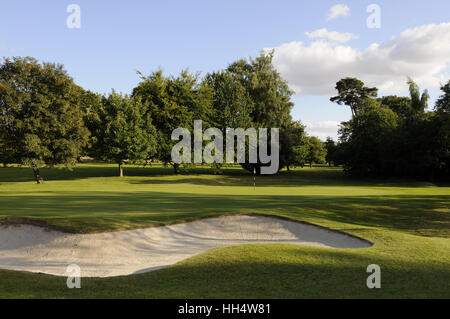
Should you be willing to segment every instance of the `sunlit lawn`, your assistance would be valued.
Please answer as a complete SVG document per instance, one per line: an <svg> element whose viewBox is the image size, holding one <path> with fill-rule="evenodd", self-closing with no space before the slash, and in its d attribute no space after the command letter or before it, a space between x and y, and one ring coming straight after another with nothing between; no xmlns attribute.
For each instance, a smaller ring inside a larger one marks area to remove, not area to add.
<svg viewBox="0 0 450 319"><path fill-rule="evenodd" d="M275 244L247 245L214 249L165 269L140 275L101 279L82 279L82 289L70 290L66 288L65 278L12 271L0 271L0 297L54 297L58 298L113 297L175 297L278 298L329 297L333 298L450 297L450 187L438 186L424 182L403 181L357 180L346 177L339 168L303 168L273 176L256 177L256 187L252 186L254 177L236 168L224 170L225 175L211 175L208 168L185 171L182 175L174 176L170 168L156 167L149 168L126 167L126 178L115 177L117 170L116 166L103 164L84 164L73 170L43 169L42 174L47 180L42 186L34 183L31 168L0 168L0 218L23 217L40 220L52 226L69 231L89 232L152 226L223 214L240 213L270 214L309 222L350 233L364 238L376 244L370 249L327 249ZM382 289L371 290L366 287L366 269L369 264L379 264L382 270Z"/></svg>

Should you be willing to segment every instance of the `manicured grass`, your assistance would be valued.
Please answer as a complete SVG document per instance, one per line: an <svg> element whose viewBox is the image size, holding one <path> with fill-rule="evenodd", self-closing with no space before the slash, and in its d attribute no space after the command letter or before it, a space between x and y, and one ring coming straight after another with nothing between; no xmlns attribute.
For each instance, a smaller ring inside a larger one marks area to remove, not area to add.
<svg viewBox="0 0 450 319"><path fill-rule="evenodd" d="M299 169L274 176L257 177L254 189L252 176L238 169L227 169L224 175L209 175L209 169L195 169L174 177L171 169L161 167L143 168L127 166L124 178L114 177L118 170L114 165L96 164L84 164L71 171L52 169L42 170L42 175L48 179L43 185L34 184L31 169L14 167L0 170L0 217L25 217L44 221L52 226L75 232L90 232L153 226L230 213L255 213L281 216L312 223L347 232L374 242L374 246L367 249L327 249L275 244L246 245L214 249L165 269L145 274L104 279L86 278L82 279L82 289L67 289L65 278L37 274L0 270L0 297L87 298L104 297L175 298L305 298L404 298L450 297L450 188L423 182L401 181L357 180L345 177L340 169L328 168ZM369 264L379 264L382 270L382 289L371 290L366 287L366 269Z"/></svg>

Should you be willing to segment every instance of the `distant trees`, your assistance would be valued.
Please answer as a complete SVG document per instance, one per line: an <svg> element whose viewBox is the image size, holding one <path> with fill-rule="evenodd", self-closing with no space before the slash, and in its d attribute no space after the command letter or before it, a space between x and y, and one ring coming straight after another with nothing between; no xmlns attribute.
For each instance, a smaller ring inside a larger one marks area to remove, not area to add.
<svg viewBox="0 0 450 319"><path fill-rule="evenodd" d="M143 102L149 105L149 113L158 133L157 158L165 163L172 165L177 173L179 164L171 162L171 151L175 142L171 141L171 134L174 129L180 127L186 128L192 131L194 120L203 120L203 129L210 127L218 127L225 135L227 128L280 128L280 169L291 164L293 148L302 141L304 134L304 128L301 123L293 122L290 114L293 104L290 99L293 93L274 67L272 63L273 53L268 53L249 60L242 59L230 64L225 70L209 73L201 81L198 76L184 71L177 77L164 77L160 70L147 77L141 75L141 81L133 91L132 96L141 98ZM255 171L258 175L263 164L243 163L243 167L251 172Z"/></svg>
<svg viewBox="0 0 450 319"><path fill-rule="evenodd" d="M208 74L203 78L184 70L177 76L164 76L161 69L145 77L140 72L141 81L134 89L130 97L113 92L107 96L84 90L73 83L61 66L49 63L40 64L30 58L6 60L2 66L0 88L1 95L0 160L5 166L9 163L19 163L32 166L37 182L41 182L39 168L47 165L64 164L71 166L84 155L118 163L119 175L123 176L123 164L155 159L174 166L175 173L179 173L179 164L172 162L171 153L176 142L171 139L172 130L182 127L192 131L194 120L202 120L204 129L217 126L225 133L228 128L280 128L280 148L272 151L280 152L280 168L295 164L295 148L303 144L304 125L291 119L290 112L293 106L291 99L293 93L272 64L273 52L248 60L243 59L230 64L227 69ZM243 164L245 169L259 173L263 163Z"/></svg>
<svg viewBox="0 0 450 319"><path fill-rule="evenodd" d="M280 169L326 162L330 165L342 165L347 173L365 176L403 176L433 179L450 177L450 81L440 87L443 93L437 101L433 111L427 111L429 96L426 89L423 93L414 81L408 77L409 97L391 96L377 97L378 88L365 87L363 82L355 78L345 78L336 83L338 95L331 97L331 101L351 107L352 119L341 124L338 144L329 137L325 142L307 135L303 123L293 120L290 114L293 106L291 99L293 93L272 64L273 52L263 54L253 59L242 59L230 64L226 69L210 73L203 78L186 70L175 76L165 76L160 69L145 77L138 72L142 79L130 96L114 93L104 95L84 90L73 82L61 65L50 63L38 63L33 57L6 59L0 66L0 161L4 166L14 163L31 166L37 183L41 183L40 167L62 164L71 168L81 156L90 156L118 164L119 176L123 176L123 164L128 163L143 163L152 158L173 166L175 173L179 172L179 164L172 162L172 148L177 142L171 139L172 131L181 127L192 131L194 120L202 120L203 128L216 127L225 135L228 128L279 128L279 148L268 152L279 152ZM242 163L243 168L258 174L265 163Z"/></svg>
<svg viewBox="0 0 450 319"><path fill-rule="evenodd" d="M324 144L326 151L326 155L325 160L329 165L329 166L338 164L338 157L337 153L338 149L338 145L331 137L327 137L327 138Z"/></svg>
<svg viewBox="0 0 450 319"><path fill-rule="evenodd" d="M398 116L390 109L380 107L380 103L375 100L365 102L361 112L354 117L348 122L342 124L340 129L341 141L341 146L344 152L343 164L345 169L355 175L368 175L377 176L387 169L384 165L389 165L386 160L389 156L386 149L386 144L388 141L388 137L398 125Z"/></svg>
<svg viewBox="0 0 450 319"><path fill-rule="evenodd" d="M306 162L306 157L307 151L305 146L307 142L307 138L305 130L305 126L299 121L293 121L282 131L281 140L284 140L283 146L285 149L282 153L283 155L280 160L282 167L286 167L289 171L291 166L304 166Z"/></svg>
<svg viewBox="0 0 450 319"><path fill-rule="evenodd" d="M307 163L311 168L313 163L322 164L326 162L326 158L327 152L325 145L318 137L305 135L301 141L300 145L296 145L293 149L293 156L292 165L304 167Z"/></svg>
<svg viewBox="0 0 450 319"><path fill-rule="evenodd" d="M294 104L292 103L291 98L294 92L290 90L287 83L280 75L272 64L273 52L265 54L263 53L256 58L247 60L243 59L230 64L227 70L243 85L251 99L253 106L251 113L252 124L261 127L282 127L283 124L288 123L292 120L290 112Z"/></svg>
<svg viewBox="0 0 450 319"><path fill-rule="evenodd" d="M81 158L81 156L87 156L96 157L95 150L94 145L98 145L97 140L98 138L95 133L98 129L97 125L100 123L100 113L99 113L102 108L102 95L97 93L92 92L88 90L82 90L80 98L80 105L83 115L84 123L87 128L91 134L90 134L88 143L84 146L80 154L79 161Z"/></svg>
<svg viewBox="0 0 450 319"><path fill-rule="evenodd" d="M205 81L200 81L198 75L191 74L186 70L182 71L178 77L165 77L160 69L147 77L141 75L141 81L133 91L132 96L141 98L144 103L148 105L148 110L146 115L150 117L157 131L157 145L155 157L165 163L173 166L175 173L179 173L179 164L173 162L171 158L171 151L176 142L171 140L171 134L174 129L181 127L186 128L192 131L194 120L203 120L203 125L205 129L213 123L213 90L207 85Z"/></svg>
<svg viewBox="0 0 450 319"><path fill-rule="evenodd" d="M436 103L436 107L435 107L438 112L443 112L450 113L450 82L449 80L446 84L441 86L441 90L442 90L444 94L440 96Z"/></svg>
<svg viewBox="0 0 450 319"><path fill-rule="evenodd" d="M340 142L335 154L336 161L344 166L346 171L355 175L389 177L387 176L401 176L416 177L432 179L449 177L450 159L450 119L445 112L425 112L428 106L428 94L426 90L421 94L418 86L412 79L408 78L410 97L387 96L379 99L371 98L359 100L357 106L358 112L350 121L342 123L340 130ZM447 98L446 88L445 84L442 88L444 94L436 103L436 110L445 109Z"/></svg>
<svg viewBox="0 0 450 319"><path fill-rule="evenodd" d="M89 117L89 122L91 130L93 136L91 149L91 153L97 158L117 163L119 168L119 176L123 177L123 166L125 162L132 163L142 162L150 158L155 153L156 145L156 130L152 123L151 117L147 111L147 106L141 102L140 98L131 98L127 96L123 96L113 91L109 96L103 96L100 103L91 104L94 108L89 110L95 116ZM91 96L94 103L96 96Z"/></svg>
<svg viewBox="0 0 450 319"><path fill-rule="evenodd" d="M240 127L246 129L252 125L253 120L251 115L254 109L254 103L250 95L250 93L244 86L240 79L228 70L219 71L207 74L205 78L206 83L213 91L213 104L212 102L213 112L212 121L214 126L221 129L224 134L226 128L238 128Z"/></svg>
<svg viewBox="0 0 450 319"><path fill-rule="evenodd" d="M80 99L81 90L67 74L62 65L50 63L38 63L35 59L28 57L22 58L16 57L12 59L6 58L0 66L0 144L2 150L2 159L3 163L12 162L27 165L32 168L37 183L41 183L43 179L39 169L46 165L64 164L68 167L73 166L80 154L83 147L87 144L89 133L83 122L83 115L80 105Z"/></svg>
<svg viewBox="0 0 450 319"><path fill-rule="evenodd" d="M306 150L304 158L311 168L313 163L317 163L320 164L325 163L327 151L325 147L325 145L318 137L312 136L308 136L307 138L306 136L305 150Z"/></svg>
<svg viewBox="0 0 450 319"><path fill-rule="evenodd" d="M280 146L280 169L289 165L292 158L292 134L297 131L299 141L303 136L303 131L293 127L297 125L292 123L292 118L290 114L293 106L291 99L293 93L289 88L287 83L276 70L272 63L273 56L273 52L265 54L263 53L256 58L247 60L243 59L230 64L226 71L233 77L235 81L239 82L245 90L242 96L240 105L243 109L237 110L237 114L247 119L241 123L256 128L280 128L280 138L279 142ZM258 175L263 164L259 163L254 164L249 163L241 165L250 172L256 171ZM215 96L222 95L220 91L215 90Z"/></svg>

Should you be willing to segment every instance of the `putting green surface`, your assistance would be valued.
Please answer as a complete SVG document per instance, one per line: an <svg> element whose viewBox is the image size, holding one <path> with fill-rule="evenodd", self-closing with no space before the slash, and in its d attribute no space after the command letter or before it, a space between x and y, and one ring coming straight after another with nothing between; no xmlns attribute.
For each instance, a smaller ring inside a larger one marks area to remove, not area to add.
<svg viewBox="0 0 450 319"><path fill-rule="evenodd" d="M72 171L44 168L41 173L47 180L42 186L33 182L31 168L0 168L0 218L23 217L43 221L51 226L73 232L92 232L135 228L174 223L223 214L250 213L280 216L311 223L346 232L371 241L375 246L365 249L330 249L278 244L259 244L218 248L188 259L168 268L144 274L103 279L83 278L81 289L68 289L64 277L0 270L0 297L61 298L133 298L402 298L450 298L450 187L421 182L407 181L356 180L345 177L340 169L332 168L298 169L275 176L256 177L256 187L253 187L253 177L238 169L225 169L225 175L209 175L209 169L196 169L174 177L170 169L159 167L146 168L125 167L125 178L114 177L118 170L114 165L96 164L83 164ZM366 267L371 264L378 264L381 268L382 289L368 289L366 285Z"/></svg>

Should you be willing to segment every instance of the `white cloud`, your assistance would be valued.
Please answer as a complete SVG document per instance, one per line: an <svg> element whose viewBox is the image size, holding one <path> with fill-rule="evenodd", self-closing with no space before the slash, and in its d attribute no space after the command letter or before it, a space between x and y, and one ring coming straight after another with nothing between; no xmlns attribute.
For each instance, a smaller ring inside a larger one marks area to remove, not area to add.
<svg viewBox="0 0 450 319"><path fill-rule="evenodd" d="M329 10L328 16L328 20L332 20L342 16L343 17L348 16L350 13L350 9L347 5L343 4L339 4L332 6Z"/></svg>
<svg viewBox="0 0 450 319"><path fill-rule="evenodd" d="M316 136L320 138L321 140L325 141L328 136L332 137L336 142L337 140L337 134L340 123L336 121L324 121L320 122L305 122L306 128L307 133L311 136Z"/></svg>
<svg viewBox="0 0 450 319"><path fill-rule="evenodd" d="M305 34L311 39L318 39L316 38L329 39L327 40L343 43L345 43L353 39L357 39L359 37L350 33L341 33L334 31L329 31L325 28L311 32L306 32Z"/></svg>
<svg viewBox="0 0 450 319"><path fill-rule="evenodd" d="M334 86L336 82L345 77L356 77L364 81L366 85L378 87L382 93L392 93L406 90L406 79L409 75L423 88L438 87L440 82L446 81L442 74L450 62L450 23L426 25L407 30L385 42L372 44L365 49L361 50L345 44L329 41L327 37L314 41L308 45L301 42L292 42L283 44L275 48L274 64L278 70L297 94L304 94L330 96L335 94Z"/></svg>

